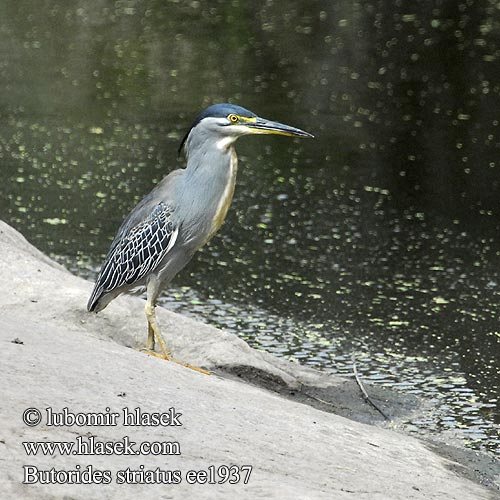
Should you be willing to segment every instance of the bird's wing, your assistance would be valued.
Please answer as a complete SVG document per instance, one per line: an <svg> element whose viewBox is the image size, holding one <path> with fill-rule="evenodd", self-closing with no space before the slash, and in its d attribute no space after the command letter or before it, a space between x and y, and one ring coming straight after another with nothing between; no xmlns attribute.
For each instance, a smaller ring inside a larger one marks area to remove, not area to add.
<svg viewBox="0 0 500 500"><path fill-rule="evenodd" d="M102 295L124 285L132 285L145 276L156 267L175 244L179 229L172 220L172 209L161 201L152 210L147 218L119 233L120 238L116 239L108 254L97 279L93 294L89 301L89 305L96 302Z"/></svg>
<svg viewBox="0 0 500 500"><path fill-rule="evenodd" d="M158 183L155 188L146 195L131 211L123 221L118 230L107 255L111 254L115 247L135 226L139 226L144 220L144 214L151 213L155 210L158 204L158 200L163 200L164 204L170 207L175 205L169 200L167 194L175 190L175 186L183 175L185 171L181 169L171 172Z"/></svg>

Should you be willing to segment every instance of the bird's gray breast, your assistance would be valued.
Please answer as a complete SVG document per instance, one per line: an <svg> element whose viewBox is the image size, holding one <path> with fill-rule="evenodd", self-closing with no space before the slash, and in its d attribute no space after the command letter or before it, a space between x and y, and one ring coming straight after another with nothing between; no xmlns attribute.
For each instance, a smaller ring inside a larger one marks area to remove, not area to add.
<svg viewBox="0 0 500 500"><path fill-rule="evenodd" d="M222 150L215 148L199 158L197 164L191 163L194 159L189 162L177 205L177 215L179 219L181 230L182 243L190 247L195 251L211 239L223 223L232 200L237 172L237 157L233 147Z"/></svg>

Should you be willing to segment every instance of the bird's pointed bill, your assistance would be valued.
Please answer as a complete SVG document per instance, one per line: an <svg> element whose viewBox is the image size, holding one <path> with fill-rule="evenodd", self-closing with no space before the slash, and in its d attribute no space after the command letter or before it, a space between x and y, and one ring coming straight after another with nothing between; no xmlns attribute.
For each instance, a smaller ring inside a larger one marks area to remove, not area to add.
<svg viewBox="0 0 500 500"><path fill-rule="evenodd" d="M245 126L246 128L250 129L251 133L260 134L275 134L289 136L305 137L314 138L313 135L300 129L283 124L258 117L254 118L256 119L246 121Z"/></svg>

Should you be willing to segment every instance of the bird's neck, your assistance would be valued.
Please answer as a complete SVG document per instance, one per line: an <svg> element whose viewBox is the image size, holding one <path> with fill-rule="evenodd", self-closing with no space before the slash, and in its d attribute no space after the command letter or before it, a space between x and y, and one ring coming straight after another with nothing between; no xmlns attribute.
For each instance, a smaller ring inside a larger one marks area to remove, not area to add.
<svg viewBox="0 0 500 500"><path fill-rule="evenodd" d="M190 179L197 178L203 179L209 177L217 181L222 185L221 180L229 174L232 168L232 163L236 155L234 148L234 139L222 138L215 142L194 136L193 138L189 138L186 168L186 178Z"/></svg>
<svg viewBox="0 0 500 500"><path fill-rule="evenodd" d="M204 144L188 144L191 152L188 156L182 191L182 207L187 211L185 219L191 221L193 232L200 235L200 244L204 243L213 236L224 220L231 202L234 190L237 171L237 156L232 144L224 144L221 149L221 144L204 142Z"/></svg>

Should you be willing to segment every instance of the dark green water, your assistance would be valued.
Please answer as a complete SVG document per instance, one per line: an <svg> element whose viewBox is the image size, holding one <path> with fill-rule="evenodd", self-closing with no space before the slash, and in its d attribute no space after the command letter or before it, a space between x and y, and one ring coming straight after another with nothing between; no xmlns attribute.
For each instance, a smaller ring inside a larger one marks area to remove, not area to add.
<svg viewBox="0 0 500 500"><path fill-rule="evenodd" d="M352 353L365 379L429 397L436 405L423 420L407 423L416 432L439 430L465 440L472 447L498 451L500 340L499 308L500 218L500 3L493 1L379 1L204 2L134 1L27 2L7 0L0 3L0 217L17 227L30 241L84 276L93 276L123 216L165 173L182 164L175 159L179 140L196 114L208 104L230 100L265 116L315 133L315 141L275 137L250 137L239 140L240 171L233 207L218 237L181 273L163 299L167 306L235 332L255 346L337 373L352 374Z"/></svg>

